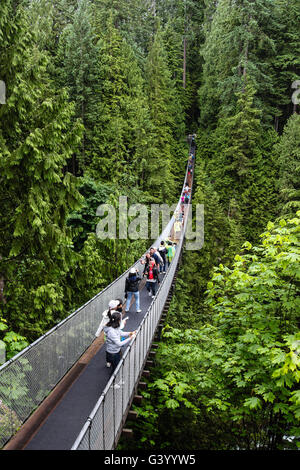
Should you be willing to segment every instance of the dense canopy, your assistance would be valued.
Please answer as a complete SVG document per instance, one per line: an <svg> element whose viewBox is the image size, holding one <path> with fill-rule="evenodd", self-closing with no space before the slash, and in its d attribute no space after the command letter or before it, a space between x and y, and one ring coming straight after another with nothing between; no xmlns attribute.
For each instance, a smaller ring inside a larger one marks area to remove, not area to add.
<svg viewBox="0 0 300 470"><path fill-rule="evenodd" d="M100 239L96 235L97 207L106 202L118 208L120 195L128 197L128 204L173 204L180 193L188 153L187 134L196 133L197 149L193 204L205 204L205 242L201 250L185 250L155 367L148 384L134 429L136 438L130 443L120 440L119 449L277 449L296 448L300 414L299 328L300 118L299 114L300 54L300 0L61 0L0 0L0 347L5 349L8 360L75 310L127 269L150 246L151 240Z"/></svg>

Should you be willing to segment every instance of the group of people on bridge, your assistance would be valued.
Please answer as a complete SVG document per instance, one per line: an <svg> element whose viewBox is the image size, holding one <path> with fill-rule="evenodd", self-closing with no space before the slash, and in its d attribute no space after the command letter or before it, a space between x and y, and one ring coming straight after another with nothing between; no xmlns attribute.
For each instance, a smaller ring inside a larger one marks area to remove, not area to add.
<svg viewBox="0 0 300 470"><path fill-rule="evenodd" d="M144 266L142 276L136 268L131 268L125 280L125 309L124 316L129 310L133 297L135 301L136 312L139 313L142 311L140 307L140 285L143 278L145 278L148 295L154 298L160 281L160 274L165 274L174 256L177 243L170 240L161 241L159 248L153 246L139 262ZM113 373L122 357L122 352L121 348L130 342L132 338L136 336L136 331L126 332L124 329L128 317L123 318L123 309L124 307L122 298L109 301L108 308L103 312L101 322L95 335L97 338L104 330L106 347L106 363Z"/></svg>

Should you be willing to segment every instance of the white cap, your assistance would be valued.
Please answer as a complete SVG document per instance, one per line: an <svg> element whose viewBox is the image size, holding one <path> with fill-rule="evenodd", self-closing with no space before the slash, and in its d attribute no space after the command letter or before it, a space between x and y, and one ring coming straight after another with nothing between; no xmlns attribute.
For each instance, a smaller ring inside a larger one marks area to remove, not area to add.
<svg viewBox="0 0 300 470"><path fill-rule="evenodd" d="M111 300L108 305L110 309L114 309L119 305L119 301L117 300Z"/></svg>
<svg viewBox="0 0 300 470"><path fill-rule="evenodd" d="M130 271L131 274L136 274L136 269L135 268L131 268Z"/></svg>

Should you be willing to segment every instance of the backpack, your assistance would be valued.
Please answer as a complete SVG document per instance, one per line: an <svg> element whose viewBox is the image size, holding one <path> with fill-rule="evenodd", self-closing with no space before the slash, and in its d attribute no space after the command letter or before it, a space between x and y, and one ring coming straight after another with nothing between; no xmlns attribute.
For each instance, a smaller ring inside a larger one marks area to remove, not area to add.
<svg viewBox="0 0 300 470"><path fill-rule="evenodd" d="M153 271L153 267L151 266L149 266L149 273L148 277L149 281L150 279L154 279Z"/></svg>

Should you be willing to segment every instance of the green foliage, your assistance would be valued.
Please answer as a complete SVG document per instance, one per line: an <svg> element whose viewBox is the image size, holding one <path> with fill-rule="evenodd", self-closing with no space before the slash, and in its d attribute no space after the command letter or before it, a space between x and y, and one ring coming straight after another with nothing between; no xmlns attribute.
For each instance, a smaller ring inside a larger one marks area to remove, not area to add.
<svg viewBox="0 0 300 470"><path fill-rule="evenodd" d="M68 105L66 93L51 90L51 81L47 73L48 58L35 47L34 37L29 30L28 21L21 8L16 9L7 1L7 15L1 16L0 30L3 37L0 48L1 64L1 76L7 84L7 104L0 107L0 151L1 210L0 271L5 287L6 303L2 305L2 314L7 320L12 330L19 332L23 337L25 332L29 334L28 338L33 339L33 331L39 334L45 331L45 326L54 321L56 312L62 310L62 292L58 279L68 268L74 258L71 247L72 243L72 235L65 222L69 211L80 207L81 199L74 179L64 168L79 144L82 127L77 123L70 122L74 106ZM39 317L45 311L44 321Z"/></svg>
<svg viewBox="0 0 300 470"><path fill-rule="evenodd" d="M152 417L155 446L180 449L183 441L189 449L274 449L287 448L282 436L299 435L299 401L298 384L300 379L299 358L299 269L300 245L299 234L300 212L292 219L268 224L267 231L261 235L261 245L253 246L248 242L244 243L242 254L236 254L231 268L221 264L215 268L207 287L205 303L206 316L195 314L194 301L185 296L181 301L188 309L184 318L179 310L179 321L173 318L177 313L177 308L171 310L163 334L164 341L160 344L157 361L158 365L152 382L149 386L151 393L146 399L146 407L153 406L157 412ZM183 294L181 280L176 290L179 296ZM172 426L176 422L182 423L182 427ZM138 432L144 426L140 422Z"/></svg>
<svg viewBox="0 0 300 470"><path fill-rule="evenodd" d="M252 241L256 240L264 225L277 214L277 197L276 182L278 174L278 165L274 152L274 145L279 139L273 130L264 131L261 125L260 110L255 107L254 102L255 91L249 77L244 83L244 87L237 95L237 101L234 112L231 117L219 119L218 126L213 133L205 134L201 147L204 151L204 156L206 163L206 171L214 183L214 187L222 203L223 208L231 218L236 218L242 229L242 235Z"/></svg>
<svg viewBox="0 0 300 470"><path fill-rule="evenodd" d="M299 225L295 212L299 207L299 117L291 100L291 83L299 78L299 2L295 0L219 0L157 0L153 2L133 0L2 0L0 22L0 79L7 85L7 104L0 107L0 309L0 344L11 357L106 286L133 263L150 244L145 240L102 239L96 237L97 207L108 202L118 212L119 196L128 196L128 203L173 203L177 198L187 157L186 135L199 127L196 184L192 203L204 205L205 227L203 250L185 252L159 353L159 365L147 392L137 429L140 448L194 448L232 449L281 448L283 434L296 435L299 417L298 302ZM0 410L0 421L6 434L7 414L28 392L22 371L1 385L1 393L7 400ZM259 246L260 233L267 226Z"/></svg>
<svg viewBox="0 0 300 470"><path fill-rule="evenodd" d="M76 159L75 173L78 165L78 169L81 175L91 163L93 157L97 152L98 141L95 140L96 136L95 128L99 121L98 117L101 110L100 80L99 73L99 50L96 35L92 23L91 4L86 0L79 3L77 10L74 13L71 23L64 27L59 39L58 50L56 57L57 83L59 87L66 87L68 91L70 100L75 103L75 116L80 119L84 127L84 133L81 143L79 154Z"/></svg>
<svg viewBox="0 0 300 470"><path fill-rule="evenodd" d="M280 195L280 212L282 216L291 216L295 210L299 209L300 202L299 185L300 157L300 139L299 135L300 121L300 116L295 113L289 119L286 124L282 135L275 149L279 164L279 171L278 188Z"/></svg>
<svg viewBox="0 0 300 470"><path fill-rule="evenodd" d="M12 433L16 432L21 425L22 424L18 417L16 413L3 403L0 400L0 443L5 443Z"/></svg>
<svg viewBox="0 0 300 470"><path fill-rule="evenodd" d="M275 51L275 39L279 21L275 14L274 2L270 0L258 0L252 1L240 0L233 5L229 0L221 0L216 7L211 20L208 24L205 34L205 41L201 51L204 60L203 71L203 80L199 92L201 116L201 124L214 127L215 118L219 116L230 116L233 112L236 101L235 94L241 87L242 82L246 76L250 75L257 91L256 106L263 110L263 123L272 124L272 115L276 112L276 108L271 98L275 80L271 73L270 64L274 61Z"/></svg>

